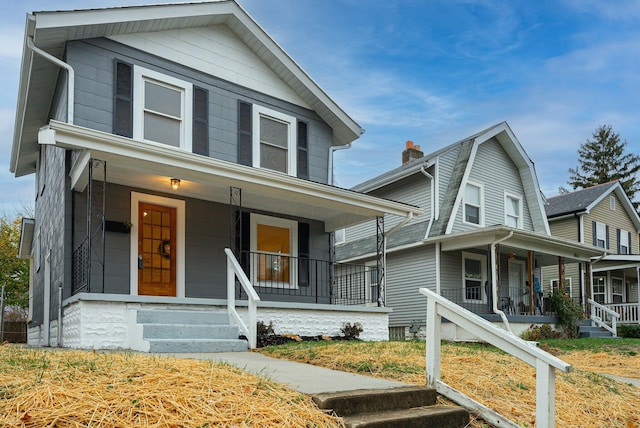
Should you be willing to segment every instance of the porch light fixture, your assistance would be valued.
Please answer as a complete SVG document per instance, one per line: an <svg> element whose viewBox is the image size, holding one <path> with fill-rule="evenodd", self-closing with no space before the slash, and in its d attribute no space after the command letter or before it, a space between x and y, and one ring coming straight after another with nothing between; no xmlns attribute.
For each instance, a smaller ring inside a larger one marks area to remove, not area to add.
<svg viewBox="0 0 640 428"><path fill-rule="evenodd" d="M171 177L170 182L171 189L176 191L180 189L180 186L181 180L176 178L172 178Z"/></svg>

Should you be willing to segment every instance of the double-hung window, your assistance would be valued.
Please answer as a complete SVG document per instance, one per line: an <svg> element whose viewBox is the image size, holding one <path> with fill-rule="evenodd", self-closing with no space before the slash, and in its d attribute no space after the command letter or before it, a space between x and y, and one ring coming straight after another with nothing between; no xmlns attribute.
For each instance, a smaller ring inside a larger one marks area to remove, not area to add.
<svg viewBox="0 0 640 428"><path fill-rule="evenodd" d="M137 139L165 144L191 151L192 147L192 98L193 88L191 83L134 65L133 129L133 137Z"/></svg>
<svg viewBox="0 0 640 428"><path fill-rule="evenodd" d="M296 118L258 105L253 105L253 166L272 170L295 176L297 174L296 163Z"/></svg>
<svg viewBox="0 0 640 428"><path fill-rule="evenodd" d="M606 276L600 275L594 275L593 280L593 287L592 285L593 293L593 300L601 304L605 304L605 296L606 296L605 292Z"/></svg>
<svg viewBox="0 0 640 428"><path fill-rule="evenodd" d="M462 261L463 263L463 285L464 287L463 294L465 302L472 301L480 302L485 300L483 299L484 293L483 286L486 280L486 257L483 255L468 253L463 253Z"/></svg>
<svg viewBox="0 0 640 428"><path fill-rule="evenodd" d="M522 228L522 198L514 195L509 194L505 194L505 225L516 228Z"/></svg>
<svg viewBox="0 0 640 428"><path fill-rule="evenodd" d="M602 248L607 248L607 243L608 239L607 234L607 228L606 224L598 222L594 222L595 227L594 228L594 246Z"/></svg>
<svg viewBox="0 0 640 428"><path fill-rule="evenodd" d="M464 195L464 208L463 219L464 223L479 225L482 225L483 219L483 209L482 205L483 191L482 186L472 183L467 183Z"/></svg>
<svg viewBox="0 0 640 428"><path fill-rule="evenodd" d="M618 230L619 254L630 254L630 238L631 234L628 231L620 229Z"/></svg>

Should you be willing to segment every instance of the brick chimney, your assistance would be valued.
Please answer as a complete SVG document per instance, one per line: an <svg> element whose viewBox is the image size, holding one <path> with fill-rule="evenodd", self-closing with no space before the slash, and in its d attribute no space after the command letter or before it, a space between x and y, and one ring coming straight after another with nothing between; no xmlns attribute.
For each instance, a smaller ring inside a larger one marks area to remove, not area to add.
<svg viewBox="0 0 640 428"><path fill-rule="evenodd" d="M420 145L414 145L413 141L406 141L405 145L407 145L405 149L402 153L402 165L406 165L408 163L412 161L423 157L424 153L420 149Z"/></svg>

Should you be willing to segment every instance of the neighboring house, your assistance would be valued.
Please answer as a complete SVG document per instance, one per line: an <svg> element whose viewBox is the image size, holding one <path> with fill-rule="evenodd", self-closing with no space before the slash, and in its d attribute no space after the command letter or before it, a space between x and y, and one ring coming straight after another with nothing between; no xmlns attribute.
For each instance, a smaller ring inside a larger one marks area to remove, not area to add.
<svg viewBox="0 0 640 428"><path fill-rule="evenodd" d="M541 268L570 262L589 264L592 257L603 254L598 248L551 236L534 165L507 124L501 123L426 156L410 141L403 155L403 165L354 187L355 191L421 206L427 213L407 225L395 219L385 218L386 251L385 288L381 297L393 311L389 317L391 337L409 337L425 325L426 301L418 293L419 287L426 287L489 320L503 323L515 333L519 333L534 323L554 322L543 302L534 295L533 285L541 280ZM376 225L371 222L345 229L343 242L336 249L337 260L370 263L376 256L371 250L376 234ZM444 323L443 337L451 339L470 338L469 333L455 329L452 324Z"/></svg>
<svg viewBox="0 0 640 428"><path fill-rule="evenodd" d="M602 258L598 258L592 261L590 273L582 263L567 265L565 269L565 288L573 298L584 304L590 299L618 313L620 317L618 323L639 323L639 303L638 272L640 268L640 252L639 247L640 217L619 182L615 181L580 190L547 198L546 211L552 235L599 247L611 253ZM544 271L544 285L548 293L558 288L558 271ZM599 317L602 311L598 310Z"/></svg>
<svg viewBox="0 0 640 428"><path fill-rule="evenodd" d="M386 339L389 309L365 304L365 277L376 276L378 267L350 266L348 271L362 292L347 299L334 296L336 278L332 247L332 231L382 216L405 218L421 214L419 208L331 186L332 152L355 141L363 131L234 0L209 2L32 13L27 16L10 170L17 176L36 174L35 219L24 222L20 254L31 259L29 344L86 348L127 348L145 351L204 351L216 348L202 325L227 321L227 303L239 298L240 317L248 320L247 296L228 274L227 247L231 249L261 298L257 319L275 324L276 331L307 335L338 334L344 322L362 322L364 339ZM225 336L235 349L246 349L246 343L238 345L233 330ZM191 330L179 325L193 323Z"/></svg>

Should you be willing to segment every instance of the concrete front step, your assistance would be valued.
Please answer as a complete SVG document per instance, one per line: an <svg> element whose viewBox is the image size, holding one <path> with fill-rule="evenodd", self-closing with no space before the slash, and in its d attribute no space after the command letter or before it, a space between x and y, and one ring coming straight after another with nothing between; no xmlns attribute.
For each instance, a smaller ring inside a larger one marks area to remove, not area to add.
<svg viewBox="0 0 640 428"><path fill-rule="evenodd" d="M579 325L579 337L589 337L610 338L614 336L608 331L600 327L589 325Z"/></svg>
<svg viewBox="0 0 640 428"><path fill-rule="evenodd" d="M244 352L248 351L248 342L240 339L191 339L187 340L177 339L152 339L147 341L149 341L150 347L149 352L156 353L207 353L230 352Z"/></svg>
<svg viewBox="0 0 640 428"><path fill-rule="evenodd" d="M238 339L239 335L239 331L236 326L224 325L179 324L143 324L143 338L146 339Z"/></svg>
<svg viewBox="0 0 640 428"><path fill-rule="evenodd" d="M191 311L185 310L176 310L167 309L163 310L139 310L137 313L137 322L140 324L188 324L211 325L229 325L229 315L225 312L215 312L196 310Z"/></svg>
<svg viewBox="0 0 640 428"><path fill-rule="evenodd" d="M468 424L469 416L467 410L457 407L434 406L438 394L433 389L417 386L410 386L387 389L362 390L317 394L313 398L314 402L322 409L332 410L339 416L344 418L346 426L351 428L362 427L390 428L395 427L427 427L460 428L464 427Z"/></svg>

